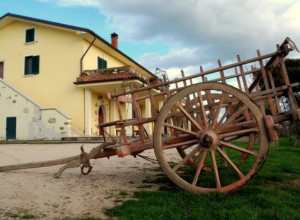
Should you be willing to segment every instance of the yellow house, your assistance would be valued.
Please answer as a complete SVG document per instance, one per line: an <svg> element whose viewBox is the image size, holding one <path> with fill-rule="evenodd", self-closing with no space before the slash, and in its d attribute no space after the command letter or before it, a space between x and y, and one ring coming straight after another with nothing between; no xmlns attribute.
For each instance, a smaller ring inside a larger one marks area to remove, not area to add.
<svg viewBox="0 0 300 220"><path fill-rule="evenodd" d="M98 124L119 119L115 103L106 98L107 92L122 91L127 81L133 81L137 85L142 85L146 79L156 78L153 74L118 49L118 35L114 33L111 36L111 44L106 41L89 29L42 20L9 13L0 18L0 77L9 87L14 88L21 94L38 104L43 109L55 109L65 115L67 123L71 123L71 132L64 132L64 136L99 136L99 132ZM15 117L17 122L15 126L18 132L18 120L24 112L21 107L19 112L12 116L4 97L0 95L1 103L0 110L0 122L5 125L0 126L0 138L5 139L7 128L7 118ZM124 102L122 109L124 115L130 117L132 113L131 107ZM142 105L143 115L147 117L150 113L148 102ZM15 139L29 139L34 137L19 137L17 133ZM110 128L109 133L115 135L115 128ZM50 115L48 120L55 119ZM43 136L39 139L48 139Z"/></svg>

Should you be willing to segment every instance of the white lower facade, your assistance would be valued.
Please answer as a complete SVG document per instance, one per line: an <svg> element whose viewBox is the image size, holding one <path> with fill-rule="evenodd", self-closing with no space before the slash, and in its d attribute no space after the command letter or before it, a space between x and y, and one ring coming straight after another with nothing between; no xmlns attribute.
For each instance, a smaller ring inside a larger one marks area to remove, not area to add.
<svg viewBox="0 0 300 220"><path fill-rule="evenodd" d="M67 137L71 136L71 119L66 115L60 111L54 108L48 109L43 108L17 90L12 87L0 78L0 140L59 140L63 137Z"/></svg>

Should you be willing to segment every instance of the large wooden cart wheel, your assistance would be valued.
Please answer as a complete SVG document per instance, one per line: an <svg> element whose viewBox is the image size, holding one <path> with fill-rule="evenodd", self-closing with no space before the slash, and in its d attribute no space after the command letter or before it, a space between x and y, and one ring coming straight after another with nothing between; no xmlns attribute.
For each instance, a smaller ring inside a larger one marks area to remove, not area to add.
<svg viewBox="0 0 300 220"><path fill-rule="evenodd" d="M269 147L269 141L265 127L262 113L253 101L243 92L229 85L217 83L202 83L190 86L182 90L170 98L161 109L155 125L153 141L155 153L159 163L164 172L175 184L188 191L196 193L221 192L229 192L238 189L253 177L266 159ZM254 145L254 140L258 140L258 144ZM241 158L248 158L242 162L241 164Z"/></svg>

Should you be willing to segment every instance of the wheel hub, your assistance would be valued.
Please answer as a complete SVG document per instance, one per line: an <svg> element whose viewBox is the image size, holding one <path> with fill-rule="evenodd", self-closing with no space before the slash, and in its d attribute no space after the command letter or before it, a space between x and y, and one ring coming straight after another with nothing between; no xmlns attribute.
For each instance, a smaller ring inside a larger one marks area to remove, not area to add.
<svg viewBox="0 0 300 220"><path fill-rule="evenodd" d="M215 131L211 130L208 130L204 132L200 137L200 143L202 147L206 149L211 150L215 149L217 145L219 139L218 136Z"/></svg>

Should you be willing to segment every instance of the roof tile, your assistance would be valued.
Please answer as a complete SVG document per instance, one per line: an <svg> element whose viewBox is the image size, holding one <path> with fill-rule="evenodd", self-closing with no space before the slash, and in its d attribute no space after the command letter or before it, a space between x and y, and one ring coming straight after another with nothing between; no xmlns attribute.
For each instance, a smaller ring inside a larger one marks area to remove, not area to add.
<svg viewBox="0 0 300 220"><path fill-rule="evenodd" d="M110 68L99 70L100 69L92 70L87 70L77 78L76 83L80 84L81 83L102 82L120 80L128 80L137 79L145 83L146 79L146 78L137 72L136 71L136 70L129 66L126 66L122 67L114 68Z"/></svg>

